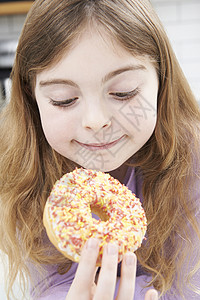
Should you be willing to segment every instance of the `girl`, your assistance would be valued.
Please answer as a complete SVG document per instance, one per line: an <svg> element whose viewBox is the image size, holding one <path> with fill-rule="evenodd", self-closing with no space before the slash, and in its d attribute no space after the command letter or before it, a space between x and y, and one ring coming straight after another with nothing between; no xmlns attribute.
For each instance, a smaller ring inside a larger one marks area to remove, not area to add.
<svg viewBox="0 0 200 300"><path fill-rule="evenodd" d="M1 115L0 195L1 203L1 248L9 257L8 288L8 299L14 281L18 273L25 284L25 278L30 277L31 299L58 299L62 300L91 299L157 299L157 290L161 300L200 299L199 282L200 278L199 185L199 124L200 118L198 106L180 68L161 24L148 0L37 0L34 4L26 20L19 42L12 74L12 93L10 102ZM56 251L47 238L42 221L44 205L53 185L64 173L74 170L76 166L101 170L110 174L128 186L142 200L148 221L147 239L136 253L138 261L135 280L135 254L127 253L117 271L117 245L109 244L105 247L101 271L96 273L95 266L98 249L98 240L89 240L84 247L79 265L69 261ZM116 283L116 272L121 279Z"/></svg>

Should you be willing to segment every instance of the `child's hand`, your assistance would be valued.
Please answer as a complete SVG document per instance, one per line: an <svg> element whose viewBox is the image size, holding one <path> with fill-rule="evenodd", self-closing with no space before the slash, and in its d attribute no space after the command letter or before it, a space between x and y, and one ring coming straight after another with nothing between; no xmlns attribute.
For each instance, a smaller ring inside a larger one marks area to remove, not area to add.
<svg viewBox="0 0 200 300"><path fill-rule="evenodd" d="M98 240L94 239L90 239L86 244L83 250L78 268L73 282L66 298L66 300L103 300L113 300L115 289L116 283L116 279L118 260L118 249L116 245L112 244L107 245L104 250L102 263L101 270L99 276L97 286L94 282L96 271L96 262L98 254L99 246ZM136 258L135 254L131 253L126 253L122 262L121 278L117 298L117 300L133 300L134 296L135 283L136 273ZM146 294L144 300L157 300L158 298L157 292L153 290L149 290Z"/></svg>

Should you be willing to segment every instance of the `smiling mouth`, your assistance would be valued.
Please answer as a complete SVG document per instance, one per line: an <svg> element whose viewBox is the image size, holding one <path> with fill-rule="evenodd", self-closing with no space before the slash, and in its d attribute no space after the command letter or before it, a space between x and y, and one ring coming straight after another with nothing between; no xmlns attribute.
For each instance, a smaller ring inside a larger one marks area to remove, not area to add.
<svg viewBox="0 0 200 300"><path fill-rule="evenodd" d="M122 136L116 140L113 141L109 143L87 143L89 144L82 143L76 140L73 140L83 147L89 150L95 150L108 149L114 146L124 138L125 138L125 135Z"/></svg>

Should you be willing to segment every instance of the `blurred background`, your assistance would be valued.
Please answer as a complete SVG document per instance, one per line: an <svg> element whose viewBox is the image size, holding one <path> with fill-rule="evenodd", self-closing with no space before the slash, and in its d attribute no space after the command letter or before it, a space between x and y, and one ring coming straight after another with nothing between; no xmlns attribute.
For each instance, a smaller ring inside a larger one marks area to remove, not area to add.
<svg viewBox="0 0 200 300"><path fill-rule="evenodd" d="M199 103L200 103L200 22L200 0L151 0L151 1L161 20L166 30L180 64L184 72ZM28 11L33 1L0 1L0 105L4 105L8 102L10 89L10 81L9 77L12 67L19 36ZM0 300L7 300L4 291L4 276L2 266L0 263ZM20 295L17 283L16 285L16 295L19 300L23 300Z"/></svg>

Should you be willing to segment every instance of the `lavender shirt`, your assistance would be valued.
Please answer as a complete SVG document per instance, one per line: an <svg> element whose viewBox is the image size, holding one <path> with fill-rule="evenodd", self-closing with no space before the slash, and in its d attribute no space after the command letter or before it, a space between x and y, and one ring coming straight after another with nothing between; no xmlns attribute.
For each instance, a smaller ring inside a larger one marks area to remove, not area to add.
<svg viewBox="0 0 200 300"><path fill-rule="evenodd" d="M57 273L57 265L50 266L49 264L44 266L45 273L42 275L40 275L33 264L29 265L30 272L32 276L31 295L31 299L36 300L65 300L68 291L73 281L76 271L77 267L77 263L73 263L71 268L66 274L62 275ZM150 275L144 272L144 271L138 263L137 269L137 273L134 300L144 300L144 296L147 290L153 287L144 288L151 279ZM129 168L126 175L124 183L129 189L136 194L136 196L143 200L141 188L142 183L141 179L135 173L135 169ZM166 300L182 300L182 296L176 292L175 283L170 291L159 299ZM200 295L195 294L186 288L183 292L186 300L191 299L200 300ZM194 281L200 288L200 271L194 276ZM197 188L195 195L197 202L200 198L199 185L198 183ZM200 260L199 255L194 259L188 258L191 262L189 267L192 268L194 261L192 261L196 259ZM187 268L183 266L183 270L177 270L184 275L188 269L188 265ZM193 242L194 250L196 242L196 249L200 249L200 244L198 246L195 238ZM119 280L116 285L115 296L116 296L119 284Z"/></svg>

